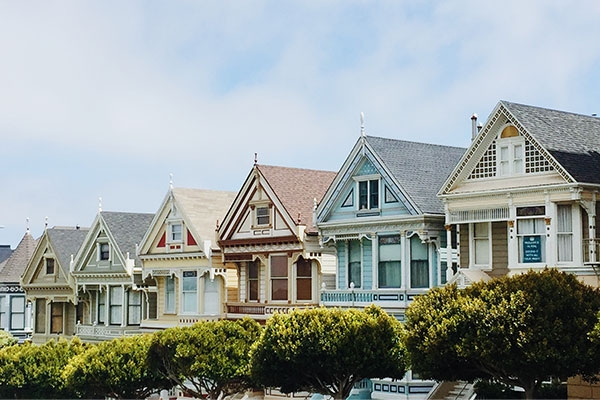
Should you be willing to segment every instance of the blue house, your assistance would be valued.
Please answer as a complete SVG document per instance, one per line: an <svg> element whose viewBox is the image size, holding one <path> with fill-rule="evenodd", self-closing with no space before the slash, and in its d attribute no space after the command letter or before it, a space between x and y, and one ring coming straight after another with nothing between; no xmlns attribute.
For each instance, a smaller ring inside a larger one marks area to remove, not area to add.
<svg viewBox="0 0 600 400"><path fill-rule="evenodd" d="M335 287L323 287L321 291L321 305L348 308L377 304L399 320L403 322L406 309L414 297L446 282L446 269L456 268L456 238L452 231L446 232L444 221L445 214L444 205L436 194L466 149L367 136L362 134L341 168L317 209L317 224L324 246L334 246L337 254L337 269ZM412 398L425 397L434 383L422 381L410 373L401 381L373 380L371 387L373 397L386 398L392 395L408 395ZM449 249L454 266L446 262Z"/></svg>

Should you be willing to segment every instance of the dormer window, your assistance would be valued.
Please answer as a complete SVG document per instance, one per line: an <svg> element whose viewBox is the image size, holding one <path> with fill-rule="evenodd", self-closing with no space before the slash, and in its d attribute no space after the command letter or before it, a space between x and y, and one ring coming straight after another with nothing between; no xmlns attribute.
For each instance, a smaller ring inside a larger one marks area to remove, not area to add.
<svg viewBox="0 0 600 400"><path fill-rule="evenodd" d="M99 258L102 262L103 261L109 260L110 252L109 244L107 243L101 243L99 246Z"/></svg>
<svg viewBox="0 0 600 400"><path fill-rule="evenodd" d="M503 129L498 139L496 145L498 169L500 176L507 176L523 174L524 173L525 147L525 141L523 137L519 135L517 129L513 126L509 125Z"/></svg>
<svg viewBox="0 0 600 400"><path fill-rule="evenodd" d="M372 180L366 180L358 182L359 190L359 210L373 209L377 209L379 206L379 179L374 179Z"/></svg>
<svg viewBox="0 0 600 400"><path fill-rule="evenodd" d="M182 224L180 223L174 223L169 225L170 227L170 232L169 239L170 237L170 242L181 242L182 240Z"/></svg>
<svg viewBox="0 0 600 400"><path fill-rule="evenodd" d="M260 226L265 225L269 225L270 223L270 211L269 207L257 207L256 210L256 225Z"/></svg>
<svg viewBox="0 0 600 400"><path fill-rule="evenodd" d="M55 272L55 268L54 259L50 258L47 258L46 261L46 274L49 275L53 275Z"/></svg>

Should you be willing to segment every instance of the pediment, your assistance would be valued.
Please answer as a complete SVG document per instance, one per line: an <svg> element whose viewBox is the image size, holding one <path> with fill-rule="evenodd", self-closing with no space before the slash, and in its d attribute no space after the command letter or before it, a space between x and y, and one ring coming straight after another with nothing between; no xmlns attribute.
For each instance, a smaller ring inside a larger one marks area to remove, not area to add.
<svg viewBox="0 0 600 400"><path fill-rule="evenodd" d="M37 246L24 272L22 280L23 285L43 285L56 286L54 285L64 286L68 284L67 271L60 265L60 261L47 238L47 234L44 233ZM47 273L47 260L51 260L54 264L54 273L50 274Z"/></svg>

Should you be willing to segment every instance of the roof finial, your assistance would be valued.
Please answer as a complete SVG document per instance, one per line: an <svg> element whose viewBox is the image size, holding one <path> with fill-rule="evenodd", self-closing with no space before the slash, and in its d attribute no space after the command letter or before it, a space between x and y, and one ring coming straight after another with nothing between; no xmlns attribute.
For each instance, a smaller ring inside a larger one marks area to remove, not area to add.
<svg viewBox="0 0 600 400"><path fill-rule="evenodd" d="M169 176L170 178L169 183L169 187L172 191L173 187L173 173L170 173Z"/></svg>
<svg viewBox="0 0 600 400"><path fill-rule="evenodd" d="M26 232L29 232L30 231L29 222L29 217L26 217Z"/></svg>
<svg viewBox="0 0 600 400"><path fill-rule="evenodd" d="M297 221L299 225L301 222L301 213L298 213L298 216Z"/></svg>
<svg viewBox="0 0 600 400"><path fill-rule="evenodd" d="M313 198L313 210L316 210L318 206L318 203L316 198Z"/></svg>
<svg viewBox="0 0 600 400"><path fill-rule="evenodd" d="M256 165L258 161L257 151L256 153L255 151L254 156L254 164Z"/></svg>
<svg viewBox="0 0 600 400"><path fill-rule="evenodd" d="M365 133L364 118L364 112L362 112L360 113L361 127L361 137L365 137Z"/></svg>
<svg viewBox="0 0 600 400"><path fill-rule="evenodd" d="M48 227L48 216L46 216L45 219L45 229L49 228Z"/></svg>
<svg viewBox="0 0 600 400"><path fill-rule="evenodd" d="M102 212L102 197L99 197L98 202L98 212Z"/></svg>

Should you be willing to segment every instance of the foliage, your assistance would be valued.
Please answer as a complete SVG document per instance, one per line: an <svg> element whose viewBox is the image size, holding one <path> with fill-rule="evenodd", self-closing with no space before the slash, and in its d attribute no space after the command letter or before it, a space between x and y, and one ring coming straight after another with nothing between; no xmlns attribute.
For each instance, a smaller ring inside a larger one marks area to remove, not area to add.
<svg viewBox="0 0 600 400"><path fill-rule="evenodd" d="M78 397L89 398L103 398L107 396L113 398L145 398L162 389L170 387L169 381L165 378L155 369L149 368L146 362L152 339L152 335L135 335L116 339L91 346L84 352L72 358L62 374L67 384Z"/></svg>
<svg viewBox="0 0 600 400"><path fill-rule="evenodd" d="M279 388L285 393L304 391L314 392L332 396L337 399L347 398L354 384L364 378L400 378L404 376L406 364L406 352L401 340L401 324L378 307L372 306L364 310L347 310L319 308L293 311L289 314L276 314L268 320L259 341L252 348L252 375L262 386Z"/></svg>
<svg viewBox="0 0 600 400"><path fill-rule="evenodd" d="M71 342L61 338L58 342L52 341L39 346L28 343L23 345L15 345L0 349L0 398L72 398L73 394L65 384L61 373L71 358L83 352L87 346L80 342L78 338L74 338Z"/></svg>
<svg viewBox="0 0 600 400"><path fill-rule="evenodd" d="M476 283L460 292L455 286L434 289L417 299L407 312L406 335L406 345L411 357L413 369L424 377L439 380L456 380L493 379L504 384L523 388L527 398L532 398L544 380L555 377L565 380L569 376L580 374L594 374L600 369L600 347L587 337L596 322L596 315L600 309L600 294L598 290L580 283L573 275L546 269L541 272L529 272L525 274Z"/></svg>
<svg viewBox="0 0 600 400"><path fill-rule="evenodd" d="M520 399L524 398L524 392L512 390L511 387L502 383L498 382L484 380L480 380L475 383L476 400L495 399ZM567 385L559 382L555 382L549 384L545 383L538 389L536 397L542 399L567 399Z"/></svg>
<svg viewBox="0 0 600 400"><path fill-rule="evenodd" d="M18 339L14 337L13 336L10 332L4 330L0 330L0 348L11 346L17 343Z"/></svg>
<svg viewBox="0 0 600 400"><path fill-rule="evenodd" d="M195 397L203 397L203 393L208 394L209 398L215 399L240 392L252 386L249 371L249 355L250 347L257 339L260 333L260 327L257 322L248 318L242 320L234 321L225 320L202 322L196 324L191 327L181 327L171 328L155 333L152 342L149 358L150 367L155 369L167 377L184 392Z"/></svg>

